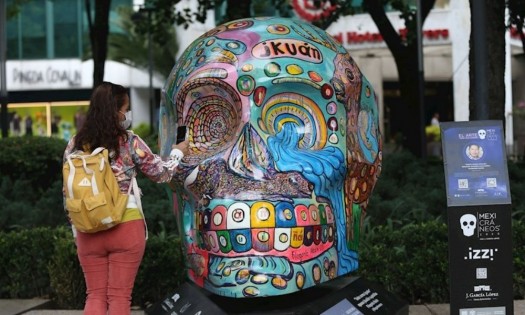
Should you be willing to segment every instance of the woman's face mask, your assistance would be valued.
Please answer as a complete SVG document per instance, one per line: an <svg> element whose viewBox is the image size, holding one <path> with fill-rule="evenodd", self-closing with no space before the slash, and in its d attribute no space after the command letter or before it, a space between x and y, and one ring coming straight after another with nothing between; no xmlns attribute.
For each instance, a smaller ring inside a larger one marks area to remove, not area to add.
<svg viewBox="0 0 525 315"><path fill-rule="evenodd" d="M125 117L125 119L119 122L124 129L128 129L131 125L132 121L132 115L131 111L124 113L120 111Z"/></svg>

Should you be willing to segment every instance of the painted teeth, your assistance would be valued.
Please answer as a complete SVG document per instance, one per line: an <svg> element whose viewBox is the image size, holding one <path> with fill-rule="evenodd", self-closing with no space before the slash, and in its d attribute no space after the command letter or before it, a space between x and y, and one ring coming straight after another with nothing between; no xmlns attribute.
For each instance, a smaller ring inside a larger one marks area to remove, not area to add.
<svg viewBox="0 0 525 315"><path fill-rule="evenodd" d="M301 204L295 205L285 202L274 204L267 201L258 201L251 204L240 202L236 202L227 207L222 205L196 213L195 221L198 243L199 247L215 253L243 253L253 250L260 252L268 252L273 251L284 252L290 249L297 249L303 246L330 244L334 241L335 230L334 223L334 217L331 207L325 204L313 204L309 205Z"/></svg>

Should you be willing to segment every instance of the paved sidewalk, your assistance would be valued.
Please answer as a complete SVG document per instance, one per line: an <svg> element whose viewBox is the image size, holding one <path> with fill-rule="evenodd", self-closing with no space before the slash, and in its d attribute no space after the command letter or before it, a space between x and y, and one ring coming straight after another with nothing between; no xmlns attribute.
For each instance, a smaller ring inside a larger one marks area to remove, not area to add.
<svg viewBox="0 0 525 315"><path fill-rule="evenodd" d="M46 304L49 304L49 300L45 299L0 299L0 315L68 315L83 315L83 312L80 310L60 310L46 309ZM131 315L143 315L145 314L143 310L135 310L131 312Z"/></svg>
<svg viewBox="0 0 525 315"><path fill-rule="evenodd" d="M17 300L15 299L7 299L5 300L0 300L0 315L78 315L82 315L83 312L79 310L46 310L44 305L50 301L42 299ZM409 315L449 315L449 304L434 304L432 305L411 305L409 308ZM514 315L521 315L525 314L525 300L514 300ZM134 310L131 315L145 315L144 311L140 310Z"/></svg>

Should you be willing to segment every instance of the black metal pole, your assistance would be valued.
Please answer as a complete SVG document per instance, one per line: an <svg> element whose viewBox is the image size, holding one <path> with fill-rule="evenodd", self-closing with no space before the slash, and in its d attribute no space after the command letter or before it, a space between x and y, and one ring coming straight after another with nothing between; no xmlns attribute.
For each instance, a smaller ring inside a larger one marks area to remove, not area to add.
<svg viewBox="0 0 525 315"><path fill-rule="evenodd" d="M421 0L418 0L417 3L416 22L417 34L418 75L418 92L419 104L418 108L419 114L419 138L421 151L420 153L422 158L425 158L427 155L426 140L425 127L425 111L424 96L425 86L424 71L423 48L422 18L422 5Z"/></svg>
<svg viewBox="0 0 525 315"><path fill-rule="evenodd" d="M7 108L8 102L8 96L6 84L6 29L6 1L1 0L0 3L0 82L0 95L1 111L0 115L1 133L3 138L8 137L8 125L9 125Z"/></svg>
<svg viewBox="0 0 525 315"><path fill-rule="evenodd" d="M152 40L151 21L151 17L152 9L147 9L148 19L148 59L149 81L149 99L150 121L150 131L152 135L154 132L154 103L153 80L153 61Z"/></svg>
<svg viewBox="0 0 525 315"><path fill-rule="evenodd" d="M473 35L474 65L471 65L471 69L474 69L475 76L474 88L475 86L475 94L474 96L476 120L484 120L489 118L488 103L487 73L488 57L486 38L486 11L485 4L486 0L476 0L471 2L472 4L472 29Z"/></svg>

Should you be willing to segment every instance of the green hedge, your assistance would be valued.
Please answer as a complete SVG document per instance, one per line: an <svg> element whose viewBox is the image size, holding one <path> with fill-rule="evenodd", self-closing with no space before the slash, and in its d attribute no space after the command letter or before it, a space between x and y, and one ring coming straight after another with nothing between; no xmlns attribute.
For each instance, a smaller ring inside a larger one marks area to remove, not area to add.
<svg viewBox="0 0 525 315"><path fill-rule="evenodd" d="M50 297L57 307L64 309L82 309L85 301L85 284L82 271L79 264L73 239L69 228L60 227L58 228L40 228L7 232L0 232L0 252L4 253L0 259L0 298L21 298ZM145 255L138 273L133 294L133 304L144 307L158 301L181 284L185 277L184 266L182 259L180 240L174 236L158 235L150 235L146 247Z"/></svg>
<svg viewBox="0 0 525 315"><path fill-rule="evenodd" d="M425 160L416 158L407 151L401 151L384 157L381 174L372 194L367 208L368 212L366 221L370 226L389 225L396 227L401 227L407 224L423 222L437 219L447 223L447 209L444 168L442 160L429 158ZM507 160L512 204L512 215L514 220L525 220L525 199L523 195L525 191L525 160Z"/></svg>
<svg viewBox="0 0 525 315"><path fill-rule="evenodd" d="M65 142L59 139L38 137L0 138L0 204L2 208L0 225L0 298L27 298L49 296L59 307L78 309L84 304L84 282L69 229L66 223L62 202L61 163ZM384 158L382 173L370 200L360 247L360 267L357 274L379 283L411 303L439 303L448 301L448 243L446 227L446 204L443 162L435 159L422 160L402 151ZM139 175L139 183L144 193L143 202L150 234L143 263L137 277L133 300L134 304L144 306L156 301L175 288L184 278L183 265L175 219L171 211L168 186L156 184ZM525 198L520 198L525 190L525 163L521 161L508 161L509 176L512 199L514 274L514 298L525 298L525 222ZM146 139L154 150L155 136Z"/></svg>
<svg viewBox="0 0 525 315"><path fill-rule="evenodd" d="M360 252L360 263L359 274L367 279L381 284L389 291L396 294L412 304L431 303L443 303L449 301L448 268L448 232L445 224L435 221L407 225L399 229L393 229L386 226L378 226L365 235Z"/></svg>
<svg viewBox="0 0 525 315"><path fill-rule="evenodd" d="M62 179L61 171L62 165L62 157L67 143L61 139L45 137L12 137L10 138L2 138L0 141L0 174L4 175L14 182L16 180L28 180L32 187L37 190L48 187L58 180Z"/></svg>
<svg viewBox="0 0 525 315"><path fill-rule="evenodd" d="M393 229L386 226L378 226L364 235L360 255L360 266L356 275L381 284L388 290L411 304L434 303L447 303L449 299L448 268L448 241L446 224L435 221L418 224L411 224L399 229ZM75 246L69 229L62 227L56 229L48 228L41 228L8 232L0 232L0 252L9 254L0 256L0 298L17 298L50 297L58 307L65 309L81 309L84 303L85 293L85 286L82 273L76 255ZM182 259L180 239L169 234L151 235L147 243L146 252L137 277L133 294L133 304L144 308L158 301L179 286L185 279L184 263ZM525 297L525 223L515 221L513 225L513 261L514 265L513 278L514 297L519 300Z"/></svg>
<svg viewBox="0 0 525 315"><path fill-rule="evenodd" d="M66 216L63 209L62 190L62 156L67 142L61 139L44 137L14 137L0 139L0 204L2 208L2 214L0 218L0 231L7 231L26 228L63 226L67 224ZM177 225L169 203L168 186L154 183L139 174L138 181L144 195L143 200L144 207L150 232L157 233L168 231L177 231ZM148 136L145 141L152 142L152 138Z"/></svg>
<svg viewBox="0 0 525 315"><path fill-rule="evenodd" d="M0 232L0 267L0 298L29 298L47 295L49 289L49 277L47 269L47 264L53 253L56 234L48 228L38 228L36 229L24 230L8 233Z"/></svg>
<svg viewBox="0 0 525 315"><path fill-rule="evenodd" d="M2 214L0 218L0 230L10 230L20 228L51 226L57 226L66 222L62 208L62 177L61 173L62 157L66 144L65 140L45 137L14 137L0 139L0 205L2 205Z"/></svg>

